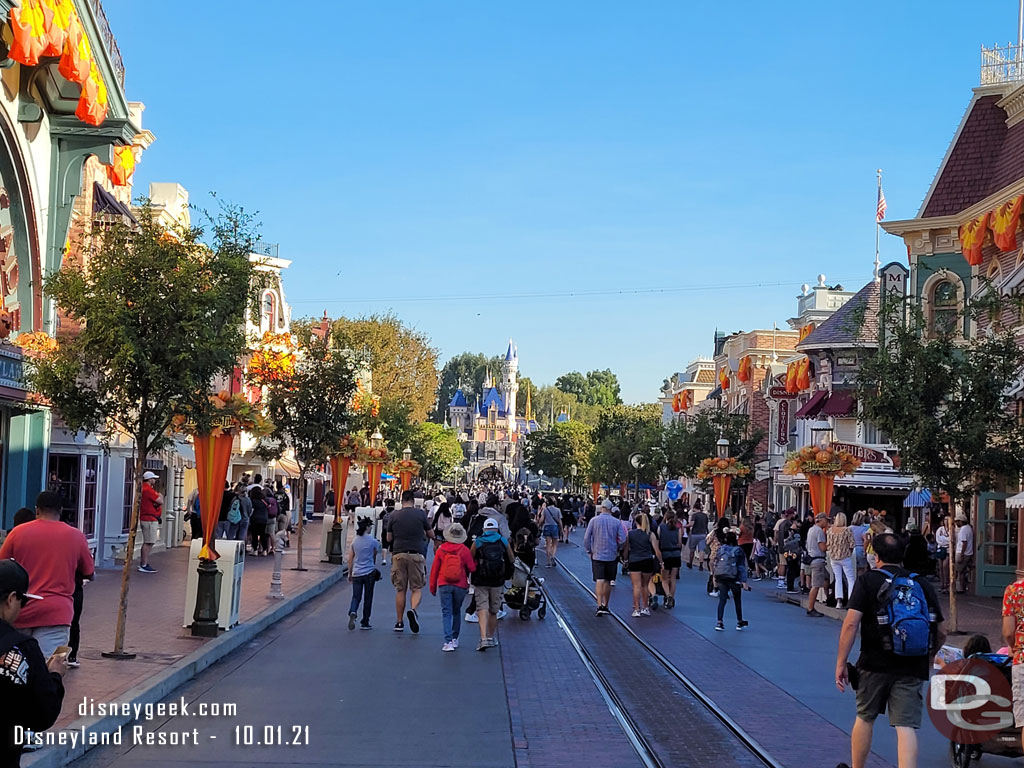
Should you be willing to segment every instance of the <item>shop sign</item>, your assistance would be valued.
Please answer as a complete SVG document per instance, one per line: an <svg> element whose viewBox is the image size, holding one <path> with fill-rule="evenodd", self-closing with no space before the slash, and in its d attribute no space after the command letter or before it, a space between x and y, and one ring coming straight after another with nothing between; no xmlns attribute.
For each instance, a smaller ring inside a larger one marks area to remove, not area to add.
<svg viewBox="0 0 1024 768"><path fill-rule="evenodd" d="M771 386L768 390L768 398L775 400L788 400L797 398L797 394L788 392L784 386Z"/></svg>
<svg viewBox="0 0 1024 768"><path fill-rule="evenodd" d="M832 447L837 450L845 452L850 454L856 458L860 459L863 463L892 465L891 459L883 452L858 444L839 442L833 442Z"/></svg>
<svg viewBox="0 0 1024 768"><path fill-rule="evenodd" d="M24 379L22 356L17 352L12 351L4 346L0 346L0 386L3 386L24 391L27 389Z"/></svg>
<svg viewBox="0 0 1024 768"><path fill-rule="evenodd" d="M780 446L786 446L789 442L789 413L790 409L788 401L784 400L779 403L778 412L778 425L775 443Z"/></svg>

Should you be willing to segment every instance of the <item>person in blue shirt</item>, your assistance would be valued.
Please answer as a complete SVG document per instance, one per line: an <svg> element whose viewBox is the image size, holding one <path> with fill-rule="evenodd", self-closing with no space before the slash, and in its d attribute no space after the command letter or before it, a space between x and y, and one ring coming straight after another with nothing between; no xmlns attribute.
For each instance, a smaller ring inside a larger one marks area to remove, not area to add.
<svg viewBox="0 0 1024 768"><path fill-rule="evenodd" d="M712 570L719 592L716 631L724 631L723 619L725 607L730 593L732 593L737 620L737 630L743 630L749 623L742 618L742 607L741 596L744 589L749 590L746 555L739 546L735 529L727 529L724 543L719 547L712 565Z"/></svg>
<svg viewBox="0 0 1024 768"><path fill-rule="evenodd" d="M380 542L369 531L373 521L367 517L358 517L356 535L348 551L349 573L349 581L352 585L352 595L350 607L348 629L354 630L358 611L361 600L363 605L360 629L371 630L370 620L375 582L381 577L376 566L376 556L382 552Z"/></svg>

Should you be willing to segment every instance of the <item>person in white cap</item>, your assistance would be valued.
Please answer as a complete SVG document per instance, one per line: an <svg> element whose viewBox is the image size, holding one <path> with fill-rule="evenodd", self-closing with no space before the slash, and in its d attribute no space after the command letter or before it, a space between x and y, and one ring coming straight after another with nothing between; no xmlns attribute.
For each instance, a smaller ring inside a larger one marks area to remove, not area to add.
<svg viewBox="0 0 1024 768"><path fill-rule="evenodd" d="M140 505L140 528L143 539L140 555L140 563L138 570L144 573L155 573L158 571L148 563L149 554L158 539L159 527L162 517L162 499L154 486L158 476L149 470L143 474L142 495Z"/></svg>

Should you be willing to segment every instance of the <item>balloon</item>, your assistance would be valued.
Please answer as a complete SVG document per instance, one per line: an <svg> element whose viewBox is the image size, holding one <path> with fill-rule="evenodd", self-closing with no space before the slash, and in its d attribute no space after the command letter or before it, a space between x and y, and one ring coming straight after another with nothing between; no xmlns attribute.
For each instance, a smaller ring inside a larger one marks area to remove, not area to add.
<svg viewBox="0 0 1024 768"><path fill-rule="evenodd" d="M678 500L682 492L683 488L682 484L676 480L670 480L665 486L668 498L673 501Z"/></svg>

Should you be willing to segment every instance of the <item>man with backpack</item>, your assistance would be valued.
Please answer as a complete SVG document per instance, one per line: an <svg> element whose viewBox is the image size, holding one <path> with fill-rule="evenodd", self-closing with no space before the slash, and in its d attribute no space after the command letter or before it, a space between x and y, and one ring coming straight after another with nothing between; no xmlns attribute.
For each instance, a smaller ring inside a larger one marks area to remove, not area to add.
<svg viewBox="0 0 1024 768"><path fill-rule="evenodd" d="M498 646L495 637L498 612L502 602L505 581L511 573L514 557L507 539L500 535L498 521L488 516L483 522L483 533L474 541L471 550L476 567L471 580L474 587L474 594L481 638L476 650L484 651L488 648Z"/></svg>
<svg viewBox="0 0 1024 768"><path fill-rule="evenodd" d="M943 617L937 595L930 583L898 565L903 559L905 546L897 536L887 533L873 537L877 566L856 579L848 604L848 611L841 630L834 680L841 693L849 683L856 693L857 715L851 734L852 767L865 767L871 748L873 725L877 716L887 709L890 725L896 728L900 768L913 768L917 763L917 730L921 724L923 700L922 689L928 678L932 655L944 642ZM855 667L846 664L859 630L861 651Z"/></svg>

